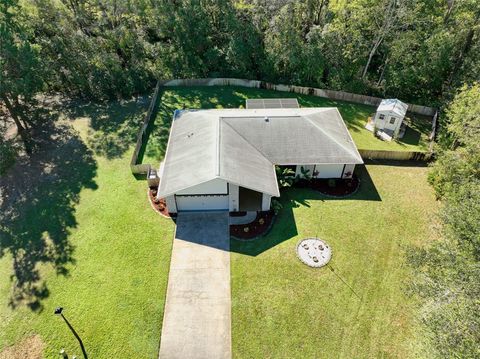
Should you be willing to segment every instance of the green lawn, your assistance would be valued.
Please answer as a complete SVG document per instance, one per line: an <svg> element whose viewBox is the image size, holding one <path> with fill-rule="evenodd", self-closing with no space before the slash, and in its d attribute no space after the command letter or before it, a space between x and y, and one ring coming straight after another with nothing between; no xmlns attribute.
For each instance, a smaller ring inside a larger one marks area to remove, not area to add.
<svg viewBox="0 0 480 359"><path fill-rule="evenodd" d="M9 353L16 352L16 357L23 357L22 350L43 351L46 358L58 358L59 349L65 348L68 354L81 357L79 346L63 321L52 313L55 307L63 306L67 317L83 339L87 352L91 358L152 358L157 356L160 336L174 225L154 212L147 201L145 181L136 181L128 169L132 146L107 157L94 155L84 144L88 128L93 127L93 120L131 122L130 106L114 103L107 106L93 105L65 118L84 117L73 124L82 134L83 140L74 134L65 135L68 139L34 158L31 165L19 165L11 170L30 175L31 186L27 187L25 198L1 204L0 210L18 212L18 216L9 217L9 221L0 223L0 251L5 254L0 260L0 358L4 349ZM0 193L15 194L14 185L19 187L22 177L15 180L4 177L1 182ZM14 268L12 261L12 252L17 260ZM33 337L36 348L27 340ZM85 117L92 120L89 126ZM97 112L103 115L95 117Z"/></svg>
<svg viewBox="0 0 480 359"><path fill-rule="evenodd" d="M61 319L53 314L54 307L63 306L67 317L81 336L90 358L154 358L158 352L174 225L153 212L146 198L146 182L135 180L128 169L135 134L149 101L100 104L76 105L66 109L61 117L72 121L61 128L50 147L26 163L18 163L0 182L2 220L0 224L0 346L0 355L25 350L44 352L46 358L56 358L61 347L80 357L78 344ZM292 189L283 196L284 207L270 234L260 241L248 243L232 242L232 328L234 356L240 358L329 358L412 357L422 350L415 322L415 301L402 292L410 274L404 263L404 251L412 244L427 240L434 235L429 220L436 205L432 192L426 181L426 167L369 165L361 174L362 186L358 193L346 200L332 200L307 190ZM146 158L160 159L165 148L172 111L180 104L190 107L240 106L246 97L253 97L249 89L209 88L205 89L179 89L165 92L153 138L159 143L150 140ZM334 253L330 268L310 270L296 259L294 249L300 238L317 235L331 244ZM350 104L343 104L345 113L360 113ZM312 98L328 105L333 105L324 99ZM71 123L81 134L69 130ZM304 106L309 97L299 97Z"/></svg>
<svg viewBox="0 0 480 359"><path fill-rule="evenodd" d="M404 150L423 151L428 149L428 137L431 126L428 118L420 117L409 119L407 123L411 124L402 140L398 142L386 142L374 137L372 133L366 130L364 126L368 117L375 112L375 108L371 106L339 101L330 100L323 98L286 92L238 87L215 87L177 87L165 89L159 99L159 110L147 145L143 162L157 164L163 157L166 147L173 111L177 109L237 108L244 106L246 98L253 98L296 97L299 101L300 105L304 107L338 107L358 148L373 150L391 150L400 151Z"/></svg>
<svg viewBox="0 0 480 359"><path fill-rule="evenodd" d="M411 273L405 264L405 252L410 246L436 237L430 221L436 208L435 198L426 180L427 168L383 165L370 165L359 171L362 181L361 189L351 198L340 200L330 199L308 189L291 189L282 195L284 207L267 237L257 241L244 243L232 240L232 330L233 352L235 358L407 358L428 356L427 349L422 347L422 335L416 321L415 300L407 296L404 290ZM295 253L296 244L304 237L317 236L331 245L333 256L329 266L321 269L311 269L298 260Z"/></svg>

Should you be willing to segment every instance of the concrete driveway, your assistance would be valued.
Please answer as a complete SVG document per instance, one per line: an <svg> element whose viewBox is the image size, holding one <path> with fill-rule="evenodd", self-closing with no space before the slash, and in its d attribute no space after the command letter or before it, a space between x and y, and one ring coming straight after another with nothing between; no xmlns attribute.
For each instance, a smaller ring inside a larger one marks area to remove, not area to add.
<svg viewBox="0 0 480 359"><path fill-rule="evenodd" d="M176 233L173 245L160 347L159 358L164 359L173 359L178 358L187 359L194 358L217 359L231 358L231 303L230 280L230 242L228 222L229 218L228 212L214 212L196 213L178 213Z"/></svg>

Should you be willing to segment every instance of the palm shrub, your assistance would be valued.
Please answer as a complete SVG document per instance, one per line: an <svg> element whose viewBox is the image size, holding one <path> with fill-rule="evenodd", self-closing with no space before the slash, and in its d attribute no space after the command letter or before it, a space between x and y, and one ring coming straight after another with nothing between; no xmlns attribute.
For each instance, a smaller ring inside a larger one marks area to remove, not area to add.
<svg viewBox="0 0 480 359"><path fill-rule="evenodd" d="M295 179L295 173L292 169L278 166L275 167L278 184L278 185L280 189L284 188L291 187Z"/></svg>

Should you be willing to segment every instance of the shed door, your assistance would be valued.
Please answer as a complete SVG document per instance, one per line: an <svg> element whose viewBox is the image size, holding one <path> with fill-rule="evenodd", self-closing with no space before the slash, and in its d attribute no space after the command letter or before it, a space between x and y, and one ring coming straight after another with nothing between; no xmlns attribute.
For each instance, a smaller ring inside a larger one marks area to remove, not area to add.
<svg viewBox="0 0 480 359"><path fill-rule="evenodd" d="M198 211L221 210L228 210L229 206L228 195L199 195L195 196L181 195L176 195L175 198L177 207L177 211Z"/></svg>

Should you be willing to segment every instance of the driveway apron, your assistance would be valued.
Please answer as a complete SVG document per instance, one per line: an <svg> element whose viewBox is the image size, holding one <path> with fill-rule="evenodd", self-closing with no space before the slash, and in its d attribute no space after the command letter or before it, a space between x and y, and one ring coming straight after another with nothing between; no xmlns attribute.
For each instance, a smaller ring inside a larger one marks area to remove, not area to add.
<svg viewBox="0 0 480 359"><path fill-rule="evenodd" d="M230 280L230 240L228 223L229 219L228 212L186 212L178 214L176 231L173 245L160 347L159 359L173 359L177 358L188 359L218 359L231 358L231 303Z"/></svg>

